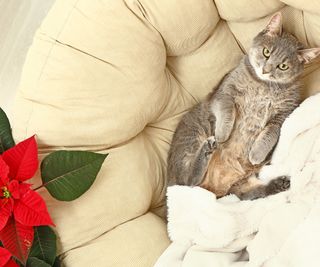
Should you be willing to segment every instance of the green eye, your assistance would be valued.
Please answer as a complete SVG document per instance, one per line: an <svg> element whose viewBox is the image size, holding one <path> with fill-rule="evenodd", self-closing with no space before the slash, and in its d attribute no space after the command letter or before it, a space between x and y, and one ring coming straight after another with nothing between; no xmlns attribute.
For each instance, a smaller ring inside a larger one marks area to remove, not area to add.
<svg viewBox="0 0 320 267"><path fill-rule="evenodd" d="M288 69L290 67L286 64L282 63L283 64L279 64L278 67L281 71L282 69L283 71Z"/></svg>
<svg viewBox="0 0 320 267"><path fill-rule="evenodd" d="M263 55L267 58L269 58L271 54L271 51L269 49L265 48L263 50Z"/></svg>

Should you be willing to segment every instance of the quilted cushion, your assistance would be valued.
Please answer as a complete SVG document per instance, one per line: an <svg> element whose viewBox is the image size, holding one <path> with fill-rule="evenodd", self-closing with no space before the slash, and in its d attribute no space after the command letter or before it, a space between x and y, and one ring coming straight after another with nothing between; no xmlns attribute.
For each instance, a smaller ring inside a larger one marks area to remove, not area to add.
<svg viewBox="0 0 320 267"><path fill-rule="evenodd" d="M40 192L47 200L49 209L57 226L56 231L59 236L59 249L65 266L120 267L144 267L151 266L169 243L166 233L166 224L162 218L165 190L166 158L173 132L181 116L192 106L205 97L226 73L234 68L248 48L252 39L266 23L272 13L282 10L284 18L284 26L293 33L306 45L320 45L320 5L317 1L289 0L253 0L186 0L182 1L162 0L57 0L36 35L25 64L21 83L15 106L13 129L17 141L36 134L39 144L41 157L52 151L59 149L86 150L104 153L110 153L96 181L89 191L77 200L69 203L53 200L44 189ZM306 68L304 79L305 85L304 96L314 94L317 90L320 79L318 64ZM39 178L34 178L35 186L39 185Z"/></svg>

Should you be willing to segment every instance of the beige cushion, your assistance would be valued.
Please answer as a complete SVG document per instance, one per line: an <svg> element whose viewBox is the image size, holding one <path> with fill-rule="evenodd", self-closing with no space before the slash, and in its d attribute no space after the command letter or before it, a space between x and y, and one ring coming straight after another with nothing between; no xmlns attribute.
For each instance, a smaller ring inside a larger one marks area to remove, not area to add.
<svg viewBox="0 0 320 267"><path fill-rule="evenodd" d="M250 45L251 39L263 26L274 11L282 10L284 14L284 25L307 45L320 45L320 6L317 1L307 4L301 0L272 1L230 0L186 0L182 1L162 0L57 0L36 35L25 64L19 92L15 105L13 128L17 141L36 134L42 158L46 153L59 149L86 150L110 154L92 188L84 195L75 201L68 203L53 200L45 190L40 191L46 199L59 236L59 251L63 256L65 266L83 266L142 267L151 266L169 243L165 222L157 215L163 215L163 203L165 191L166 156L174 129L182 114L214 88L225 74L237 64ZM313 94L319 89L320 75L317 65L306 68L304 96ZM33 182L39 185L39 177Z"/></svg>

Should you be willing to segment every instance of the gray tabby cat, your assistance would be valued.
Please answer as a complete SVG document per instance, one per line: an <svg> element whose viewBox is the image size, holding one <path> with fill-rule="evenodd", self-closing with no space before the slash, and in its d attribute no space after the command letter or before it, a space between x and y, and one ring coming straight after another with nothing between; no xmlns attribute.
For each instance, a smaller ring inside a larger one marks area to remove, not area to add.
<svg viewBox="0 0 320 267"><path fill-rule="evenodd" d="M221 197L232 192L242 199L254 199L276 193L287 189L290 183L287 177L279 177L266 185L262 185L257 178L247 178L257 172L268 160L270 154L278 141L281 125L291 112L299 105L301 85L298 79L303 70L304 64L309 63L320 54L320 48L304 49L302 44L292 35L282 30L282 20L281 13L276 13L271 19L265 29L254 38L252 47L236 68L224 77L218 88L211 93L205 101L197 105L183 117L178 126L174 135L168 157L168 185L176 184L203 187L215 193L217 197Z"/></svg>

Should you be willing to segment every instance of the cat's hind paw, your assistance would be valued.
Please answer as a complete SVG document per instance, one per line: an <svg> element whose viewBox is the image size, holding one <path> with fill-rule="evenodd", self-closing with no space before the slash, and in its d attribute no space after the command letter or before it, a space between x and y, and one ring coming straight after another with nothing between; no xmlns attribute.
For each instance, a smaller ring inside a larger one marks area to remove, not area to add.
<svg viewBox="0 0 320 267"><path fill-rule="evenodd" d="M271 195L285 191L289 189L290 187L290 177L286 176L281 176L272 180L266 187L267 195Z"/></svg>

